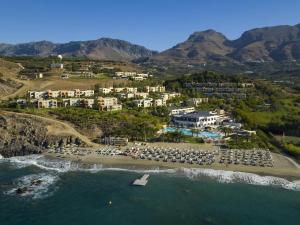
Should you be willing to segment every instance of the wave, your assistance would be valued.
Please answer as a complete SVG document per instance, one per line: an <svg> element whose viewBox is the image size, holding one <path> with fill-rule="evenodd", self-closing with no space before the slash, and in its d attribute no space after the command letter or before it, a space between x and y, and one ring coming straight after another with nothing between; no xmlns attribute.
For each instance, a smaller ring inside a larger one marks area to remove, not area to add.
<svg viewBox="0 0 300 225"><path fill-rule="evenodd" d="M58 181L59 177L57 175L44 173L38 173L40 174L35 174L27 175L17 179L14 183L14 188L8 191L4 192L4 194L11 195L17 195L23 197L30 197L34 199L39 199L47 197L51 195L55 191L57 187L53 185Z"/></svg>
<svg viewBox="0 0 300 225"><path fill-rule="evenodd" d="M17 168L22 168L30 166L35 166L42 169L55 171L58 172L65 172L69 171L71 165L71 161L67 161L59 160L61 161L55 160L45 160L44 156L40 155L29 155L25 156L18 156L5 159Z"/></svg>
<svg viewBox="0 0 300 225"><path fill-rule="evenodd" d="M149 169L129 168L121 168L104 166L101 164L94 164L92 165L73 162L68 160L58 159L48 159L41 155L30 155L24 156L13 157L6 159L8 161L17 168L24 168L30 166L35 166L41 169L45 170L54 171L59 173L72 172L78 171L95 173L103 171L122 171L126 172L145 173L174 173L178 170L172 169L162 169L158 167L154 167Z"/></svg>
<svg viewBox="0 0 300 225"><path fill-rule="evenodd" d="M300 180L296 181L289 181L283 178L271 176L261 176L256 174L243 172L238 172L230 171L199 168L164 169L159 167L153 167L149 169L143 169L135 167L128 167L124 168L112 167L105 166L101 164L96 164L92 165L73 162L67 160L59 159L52 159L46 158L41 155L30 155L28 156L13 157L8 159L6 159L17 168L21 168L29 166L35 166L39 168L44 170L53 171L58 173L75 172L77 171L84 172L96 173L104 171L113 171L156 174L160 173L175 174L183 174L189 178L194 179L201 178L199 177L204 176L209 177L216 180L221 183L244 183L256 185L273 186L280 187L286 189L300 191Z"/></svg>
<svg viewBox="0 0 300 225"><path fill-rule="evenodd" d="M289 181L283 178L271 176L261 176L256 174L243 172L239 172L219 170L199 168L183 168L183 172L185 176L192 179L196 179L202 176L206 176L216 180L222 183L245 183L254 185L271 186L281 187L282 188L291 190L300 191L300 180L293 181Z"/></svg>
<svg viewBox="0 0 300 225"><path fill-rule="evenodd" d="M79 171L84 172L97 173L103 171L119 171L124 172L147 173L175 173L177 170L169 169L161 169L157 167L149 169L124 168L106 167L101 164L96 164L92 165L73 162L67 160L59 159L52 159L46 158L41 155L29 155L27 156L21 156L6 158L5 161L11 163L9 164L13 166L18 169L27 167L34 166L47 171L43 173L27 175L16 180L13 185L14 187L10 190L3 193L10 195L16 195L24 197L30 197L33 199L39 199L44 198L50 196L56 190L56 186L54 185L59 178L59 175L62 173ZM40 184L36 186L33 182L39 180ZM18 193L19 190L23 193ZM24 194L22 190L25 190Z"/></svg>

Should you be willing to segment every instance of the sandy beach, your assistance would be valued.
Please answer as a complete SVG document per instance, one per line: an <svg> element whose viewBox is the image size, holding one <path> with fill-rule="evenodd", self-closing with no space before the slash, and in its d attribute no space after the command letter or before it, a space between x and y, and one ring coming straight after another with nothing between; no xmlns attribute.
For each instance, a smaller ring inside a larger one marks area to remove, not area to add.
<svg viewBox="0 0 300 225"><path fill-rule="evenodd" d="M86 164L101 164L107 167L123 167L127 168L130 167L147 169L148 168L174 168L178 169L189 168L204 168L218 170L253 173L265 176L272 176L283 177L290 180L296 180L300 179L300 172L299 165L291 159L284 156L276 153L272 153L272 157L274 162L274 167L268 167L252 166L229 164L221 164L216 162L211 165L202 165L185 163L173 162L166 162L153 160L143 159L133 159L132 157L116 155L110 156L101 155L96 152L97 149L93 148L94 149L89 149L90 154L78 155L68 154L46 153L43 154L48 157L60 158L78 162ZM207 150L207 151L216 149L216 146L209 144L204 145L192 144L181 143L177 144L171 143L151 143L146 145L149 147L167 147L171 148L175 147L181 149L188 149L192 148L195 149L199 148ZM134 145L131 144L125 148L130 147Z"/></svg>

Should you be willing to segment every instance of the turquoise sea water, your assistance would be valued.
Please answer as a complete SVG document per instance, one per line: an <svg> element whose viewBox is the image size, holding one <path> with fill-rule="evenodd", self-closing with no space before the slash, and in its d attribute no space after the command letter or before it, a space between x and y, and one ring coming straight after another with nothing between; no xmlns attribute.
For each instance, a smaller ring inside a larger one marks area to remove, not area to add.
<svg viewBox="0 0 300 225"><path fill-rule="evenodd" d="M300 183L287 181L282 179L268 178L246 174L233 174L229 172L220 172L215 174L211 169L200 172L196 170L161 170L154 168L149 171L140 171L96 167L81 169L77 166L72 167L68 164L47 163L43 162L38 163L31 159L27 163L5 162L0 163L0 225L71 225L114 224L118 225L163 224L181 225L186 224L194 225L209 224L232 225L236 224L245 225L296 225L300 224ZM18 196L12 190L23 185L32 177L39 178L44 181L43 185L26 196ZM148 185L144 187L136 187L130 186L131 181L139 177L146 172L151 174ZM107 204L111 201L112 205Z"/></svg>
<svg viewBox="0 0 300 225"><path fill-rule="evenodd" d="M191 130L190 129L180 128L177 129L172 127L167 127L163 130L166 132L176 132L174 131L178 130L183 134L187 136L194 136L192 135L204 138L212 138L210 139L220 138L220 134L216 132L202 131L196 134L193 134Z"/></svg>

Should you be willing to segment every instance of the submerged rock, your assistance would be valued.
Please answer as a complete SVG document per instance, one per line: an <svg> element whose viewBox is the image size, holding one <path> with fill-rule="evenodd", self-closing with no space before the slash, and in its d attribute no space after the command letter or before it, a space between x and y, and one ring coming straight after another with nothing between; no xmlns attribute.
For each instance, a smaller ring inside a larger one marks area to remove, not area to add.
<svg viewBox="0 0 300 225"><path fill-rule="evenodd" d="M42 180L38 179L36 180L32 180L31 183L32 187L33 185L36 186L40 185L42 182Z"/></svg>
<svg viewBox="0 0 300 225"><path fill-rule="evenodd" d="M30 191L29 187L20 187L16 189L16 193L20 195L30 192Z"/></svg>

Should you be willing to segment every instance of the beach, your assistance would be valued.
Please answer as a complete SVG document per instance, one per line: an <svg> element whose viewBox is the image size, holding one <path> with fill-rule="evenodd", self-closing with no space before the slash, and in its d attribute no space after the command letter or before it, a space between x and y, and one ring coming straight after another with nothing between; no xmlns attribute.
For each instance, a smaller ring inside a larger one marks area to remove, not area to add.
<svg viewBox="0 0 300 225"><path fill-rule="evenodd" d="M61 154L45 152L43 155L50 158L60 158L84 164L96 164L103 165L107 167L122 167L126 168L130 167L146 169L155 167L172 169L195 168L209 169L227 171L253 173L265 176L273 176L282 177L291 180L298 180L300 177L300 170L298 164L291 159L276 153L271 153L274 164L274 167L265 167L246 165L223 164L215 162L210 165L203 165L175 162L168 162L144 159L135 159L129 156L117 155L100 155L95 148L88 148L88 154ZM208 152L217 150L217 146L210 144L201 145L184 143L147 143L147 148L156 147L165 148L163 147L182 149L195 149L200 148ZM126 148L130 148L136 145L130 144L129 146L120 148L121 152Z"/></svg>

